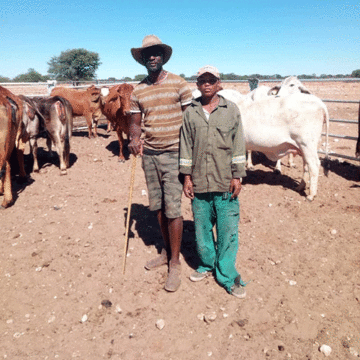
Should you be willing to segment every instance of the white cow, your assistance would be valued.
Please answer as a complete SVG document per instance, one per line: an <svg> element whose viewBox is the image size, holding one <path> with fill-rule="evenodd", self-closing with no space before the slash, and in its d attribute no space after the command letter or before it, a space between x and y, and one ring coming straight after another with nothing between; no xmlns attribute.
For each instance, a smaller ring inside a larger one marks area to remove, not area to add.
<svg viewBox="0 0 360 360"><path fill-rule="evenodd" d="M291 94L298 93L310 94L310 92L299 79L295 76L289 76L283 80L280 86L276 86L272 88L265 86L261 86L252 91L248 95L253 101L259 100L267 96L286 96ZM295 167L294 156L291 152L289 155L289 168ZM253 168L251 157L251 151L248 151L248 155L247 166L250 170ZM276 162L275 170L281 173L281 159Z"/></svg>
<svg viewBox="0 0 360 360"><path fill-rule="evenodd" d="M308 200L313 200L317 193L317 187L320 163L317 152L318 144L321 138L323 123L326 123L326 156L327 158L328 146L329 114L325 105L320 99L313 95L299 93L295 93L284 97L269 96L257 101L250 102L244 101L236 102L236 99L229 99L237 104L241 113L247 150L258 151L264 153L271 161L276 161L290 153L302 155L304 163L304 176L297 190L300 191L304 190L306 186L306 170L309 170L310 180L310 193L307 197Z"/></svg>

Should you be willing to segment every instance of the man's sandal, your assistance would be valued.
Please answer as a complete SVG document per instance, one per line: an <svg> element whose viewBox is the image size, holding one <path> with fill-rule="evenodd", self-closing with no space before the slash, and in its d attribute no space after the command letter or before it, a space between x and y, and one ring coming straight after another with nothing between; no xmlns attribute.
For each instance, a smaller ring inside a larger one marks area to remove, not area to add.
<svg viewBox="0 0 360 360"><path fill-rule="evenodd" d="M165 249L164 248L159 256L148 261L145 265L145 269L150 270L152 270L164 265L168 264L168 258L167 253Z"/></svg>

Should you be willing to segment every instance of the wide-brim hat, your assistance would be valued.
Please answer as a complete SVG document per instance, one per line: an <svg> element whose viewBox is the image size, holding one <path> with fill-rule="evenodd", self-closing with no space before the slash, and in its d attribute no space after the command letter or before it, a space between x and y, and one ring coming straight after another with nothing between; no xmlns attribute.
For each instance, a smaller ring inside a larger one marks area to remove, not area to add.
<svg viewBox="0 0 360 360"><path fill-rule="evenodd" d="M142 51L147 48L155 46L158 46L162 48L164 52L163 63L163 64L167 63L170 58L172 54L172 49L170 46L163 43L161 41L157 36L153 35L149 35L145 36L142 42L142 47L138 48L133 48L131 49L131 53L134 59L140 64L145 66L145 64L142 58Z"/></svg>

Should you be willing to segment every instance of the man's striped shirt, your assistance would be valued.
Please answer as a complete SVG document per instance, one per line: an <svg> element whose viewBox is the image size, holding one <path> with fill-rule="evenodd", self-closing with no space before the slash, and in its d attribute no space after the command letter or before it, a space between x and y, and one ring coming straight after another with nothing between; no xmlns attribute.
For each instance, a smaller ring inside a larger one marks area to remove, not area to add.
<svg viewBox="0 0 360 360"><path fill-rule="evenodd" d="M179 134L182 123L182 113L181 106L190 104L192 99L192 93L186 81L180 77L167 71L165 78L161 82L153 84L149 81L147 77L136 86L132 94L131 105L131 113L137 113L141 112L143 115L143 124L145 132L144 143L144 147L153 150L166 150L175 151L179 149Z"/></svg>

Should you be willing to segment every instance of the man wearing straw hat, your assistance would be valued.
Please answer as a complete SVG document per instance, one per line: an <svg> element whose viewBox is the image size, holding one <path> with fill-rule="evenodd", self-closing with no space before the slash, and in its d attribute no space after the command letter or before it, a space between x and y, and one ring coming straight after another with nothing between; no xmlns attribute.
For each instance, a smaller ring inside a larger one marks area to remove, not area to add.
<svg viewBox="0 0 360 360"><path fill-rule="evenodd" d="M172 47L162 43L156 35L149 35L144 38L140 48L132 48L131 53L134 59L147 68L148 76L139 83L133 91L131 103L131 117L129 129L130 135L129 151L134 155L140 154L147 184L149 197L149 207L151 211L156 211L165 246L159 256L147 262L145 268L149 271L168 264L168 275L164 289L173 293L179 288L181 281L180 247L182 238L183 222L181 211L182 184L179 180L179 135L182 122L182 113L191 102L192 98L192 93L185 80L178 76L164 70L163 65L167 63L172 53ZM140 139L142 120L144 128L144 135L143 144Z"/></svg>

